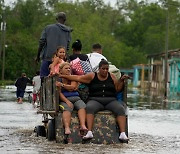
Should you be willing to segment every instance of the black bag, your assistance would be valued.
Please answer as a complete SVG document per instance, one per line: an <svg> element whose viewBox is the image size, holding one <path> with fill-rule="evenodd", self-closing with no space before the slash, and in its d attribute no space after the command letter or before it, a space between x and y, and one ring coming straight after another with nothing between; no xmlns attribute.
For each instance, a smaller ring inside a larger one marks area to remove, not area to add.
<svg viewBox="0 0 180 154"><path fill-rule="evenodd" d="M78 88L78 92L81 99L82 99L86 104L89 96L89 89L87 85L85 84L80 84Z"/></svg>

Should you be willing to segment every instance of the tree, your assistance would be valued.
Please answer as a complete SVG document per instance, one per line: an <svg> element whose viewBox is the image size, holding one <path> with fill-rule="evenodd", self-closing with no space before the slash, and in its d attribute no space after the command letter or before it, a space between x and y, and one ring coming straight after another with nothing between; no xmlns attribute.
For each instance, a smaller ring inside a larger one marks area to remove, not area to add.
<svg viewBox="0 0 180 154"><path fill-rule="evenodd" d="M56 22L55 17L57 12L62 11L66 12L67 18L67 25L73 28L72 37L72 42L79 38L82 42L83 46L82 52L87 53L91 52L91 46L95 43L100 43L103 47L103 53L107 58L110 61L118 67L130 68L135 64L146 63L146 55L148 54L162 52L165 46L165 39L166 25L165 27L167 5L164 0L159 3L154 3L154 4L143 2L144 1L138 3L136 0L117 0L116 8L113 8L108 5L105 5L102 0L89 0L81 2L77 0L73 3L71 3L65 0L50 0L46 1L40 0L18 0L13 7L6 7L5 11L6 15L7 30L6 33L6 45L7 43L6 53L5 78L15 80L22 72L26 72L28 76L33 76L38 68L40 67L35 64L34 59L37 53L38 43L41 33L45 26ZM179 48L180 40L180 13L178 8L179 3L172 0L168 0L169 12L169 49ZM0 6L0 12L2 11Z"/></svg>

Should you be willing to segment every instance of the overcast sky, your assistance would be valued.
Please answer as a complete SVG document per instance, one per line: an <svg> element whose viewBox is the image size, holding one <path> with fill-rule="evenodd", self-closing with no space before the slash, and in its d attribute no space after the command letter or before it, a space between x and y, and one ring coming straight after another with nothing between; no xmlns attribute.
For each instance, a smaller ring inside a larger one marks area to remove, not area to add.
<svg viewBox="0 0 180 154"><path fill-rule="evenodd" d="M103 0L106 4L110 3L112 7L116 5L115 4L117 0ZM5 5L9 5L14 2L18 0L3 0L5 1ZM160 0L146 0L149 2L157 2ZM179 1L180 3L180 0L173 0L175 1ZM83 1L85 0L81 0L79 1ZM142 0L138 0L136 1L140 1Z"/></svg>
<svg viewBox="0 0 180 154"><path fill-rule="evenodd" d="M112 7L113 6L114 6L117 0L102 0L107 4L109 1ZM3 0L5 1L5 5L7 5L11 3L17 1L15 0ZM158 2L160 0L148 0L154 2ZM180 1L180 0L176 0L179 1ZM81 1L83 0L79 0ZM139 1L141 0L137 0Z"/></svg>
<svg viewBox="0 0 180 154"><path fill-rule="evenodd" d="M102 0L106 3L110 2L112 6L113 5L114 5L116 1L117 0ZM16 1L17 0L4 0L6 5ZM82 0L80 0L80 1L81 1Z"/></svg>

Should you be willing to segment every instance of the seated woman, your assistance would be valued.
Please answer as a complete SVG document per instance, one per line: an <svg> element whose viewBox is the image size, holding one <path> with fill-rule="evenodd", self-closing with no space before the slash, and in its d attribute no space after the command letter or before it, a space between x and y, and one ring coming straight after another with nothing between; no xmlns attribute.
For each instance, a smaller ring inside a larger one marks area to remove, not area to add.
<svg viewBox="0 0 180 154"><path fill-rule="evenodd" d="M122 104L118 103L117 99L116 98L116 92L120 91L122 89L124 80L127 76L124 76L118 81L113 74L112 74L108 72L109 66L108 62L106 60L102 60L99 64L99 72L97 73L89 73L85 75L80 76L74 75L59 75L63 78L70 80L89 84L89 99L86 105L87 118L87 122L88 132L83 138L84 139L88 139L93 138L92 129L93 128L94 116L98 111L109 110L113 112L116 116L119 127L119 131L121 132L119 138L121 141L125 141L129 140L125 133L125 127L126 123L125 110Z"/></svg>
<svg viewBox="0 0 180 154"><path fill-rule="evenodd" d="M71 134L70 128L71 116L71 112L72 112L74 108L78 111L78 115L80 123L80 133L88 132L87 131L87 129L85 125L86 109L85 111L86 105L82 100L81 100L77 91L78 83L74 81L71 81L67 79L63 78L62 80L61 78L59 83L57 80L56 85L58 87L60 87L60 101L61 99L60 105L63 106L63 115L62 115L64 127L65 129L65 135L67 135ZM60 65L60 74L65 75L70 75L71 73L70 64L67 62L65 62Z"/></svg>

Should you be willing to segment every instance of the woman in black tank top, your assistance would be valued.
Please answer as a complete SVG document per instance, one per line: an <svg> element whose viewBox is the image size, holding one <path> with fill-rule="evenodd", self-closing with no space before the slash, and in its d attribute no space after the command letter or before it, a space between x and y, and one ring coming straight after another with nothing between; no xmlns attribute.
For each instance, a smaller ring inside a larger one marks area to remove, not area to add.
<svg viewBox="0 0 180 154"><path fill-rule="evenodd" d="M95 71L95 74L94 79L90 82L89 87L89 97L116 97L116 91L114 83L109 72L108 73L108 77L107 79L103 81L99 80L98 75Z"/></svg>
<svg viewBox="0 0 180 154"><path fill-rule="evenodd" d="M120 134L119 139L123 141L127 141L129 139L128 138L125 133L125 126L126 122L125 111L124 107L117 101L116 94L118 92L123 88L124 78L126 78L127 77L122 77L119 81L116 79L114 75L108 72L109 66L108 62L106 60L102 60L99 64L99 72L97 73L89 73L85 75L80 76L74 75L69 76L65 75L61 75L60 77L79 82L88 84L90 93L89 96L89 100L86 105L87 118L87 122L88 132L83 138L84 139L89 139L93 138L92 128L93 128L94 119L94 115L99 111L105 110L109 110L113 112L115 114L119 127Z"/></svg>

